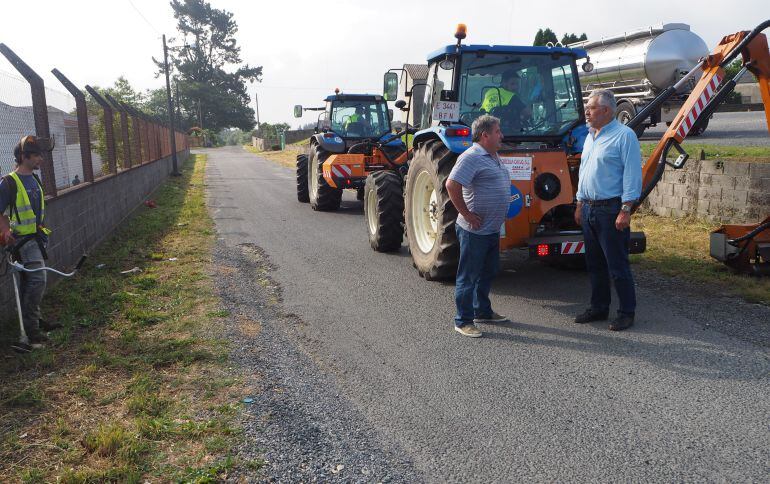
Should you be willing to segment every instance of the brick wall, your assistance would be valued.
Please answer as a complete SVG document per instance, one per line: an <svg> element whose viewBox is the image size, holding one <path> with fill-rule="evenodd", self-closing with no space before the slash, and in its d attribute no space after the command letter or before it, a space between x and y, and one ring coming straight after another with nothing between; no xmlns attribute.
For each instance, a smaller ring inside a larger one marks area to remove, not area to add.
<svg viewBox="0 0 770 484"><path fill-rule="evenodd" d="M88 252L104 239L167 178L172 169L171 156L121 171L120 174L103 177L90 184L84 184L59 192L57 197L46 203L46 223L53 231L50 241L48 265L61 270L68 270L75 265L82 254ZM0 278L0 321L16 317L16 311L12 284L9 276ZM180 164L187 159L189 152L180 152L178 158Z"/></svg>
<svg viewBox="0 0 770 484"><path fill-rule="evenodd" d="M731 161L705 160L690 160L682 170L666 169L662 178L644 204L659 215L678 217L686 215L694 215L719 223L754 223L765 218L770 211L770 163L747 163Z"/></svg>

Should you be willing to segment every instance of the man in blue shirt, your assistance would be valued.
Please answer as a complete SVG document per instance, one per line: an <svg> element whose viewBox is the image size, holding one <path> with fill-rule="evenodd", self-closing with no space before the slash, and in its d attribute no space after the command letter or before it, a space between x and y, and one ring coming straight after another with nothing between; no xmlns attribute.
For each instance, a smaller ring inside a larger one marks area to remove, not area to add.
<svg viewBox="0 0 770 484"><path fill-rule="evenodd" d="M582 226L585 242L585 255L592 288L591 305L584 313L576 317L575 322L579 324L608 319L611 298L610 278L613 282L619 299L618 316L611 322L609 329L617 332L633 326L636 304L634 282L629 262L630 221L632 208L641 195L642 179L640 144L633 130L619 123L615 118L616 103L612 92L605 90L596 90L590 95L585 109L587 122L590 128L582 153L577 194L576 222Z"/></svg>
<svg viewBox="0 0 770 484"><path fill-rule="evenodd" d="M503 140L499 118L483 114L472 123L473 146L460 155L446 182L448 194L458 212L455 228L460 245L460 255L456 280L455 298L457 309L455 320L455 330L467 337L481 337L482 333L473 323L507 321L507 318L493 312L489 298L492 281L499 269L499 241L501 228L510 203L510 176L497 154Z"/></svg>

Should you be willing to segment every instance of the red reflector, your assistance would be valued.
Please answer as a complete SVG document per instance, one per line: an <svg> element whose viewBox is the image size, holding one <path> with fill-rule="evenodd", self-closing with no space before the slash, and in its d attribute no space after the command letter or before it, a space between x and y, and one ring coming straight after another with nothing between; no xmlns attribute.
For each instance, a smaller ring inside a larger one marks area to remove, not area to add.
<svg viewBox="0 0 770 484"><path fill-rule="evenodd" d="M346 182L349 186L351 184L351 180L349 178L348 180L347 178Z"/></svg>
<svg viewBox="0 0 770 484"><path fill-rule="evenodd" d="M334 138L336 135L337 134L330 132L324 133L324 138Z"/></svg>
<svg viewBox="0 0 770 484"><path fill-rule="evenodd" d="M446 136L459 137L465 137L470 136L471 130L465 126L461 128L448 128L446 131Z"/></svg>
<svg viewBox="0 0 770 484"><path fill-rule="evenodd" d="M549 245L547 244L539 244L537 247L537 255L541 257L550 255L549 254Z"/></svg>

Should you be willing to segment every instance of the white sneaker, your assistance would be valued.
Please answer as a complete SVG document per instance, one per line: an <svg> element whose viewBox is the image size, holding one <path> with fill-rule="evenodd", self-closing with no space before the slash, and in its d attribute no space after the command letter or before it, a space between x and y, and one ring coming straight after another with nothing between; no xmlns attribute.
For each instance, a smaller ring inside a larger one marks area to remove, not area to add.
<svg viewBox="0 0 770 484"><path fill-rule="evenodd" d="M464 336L475 338L480 338L483 334L473 323L469 323L459 327L455 325L455 330Z"/></svg>

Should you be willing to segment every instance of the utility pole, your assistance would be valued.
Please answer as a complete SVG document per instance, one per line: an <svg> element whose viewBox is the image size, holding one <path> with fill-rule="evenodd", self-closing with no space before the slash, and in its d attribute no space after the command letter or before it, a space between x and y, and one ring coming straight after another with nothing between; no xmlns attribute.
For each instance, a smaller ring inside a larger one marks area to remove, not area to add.
<svg viewBox="0 0 770 484"><path fill-rule="evenodd" d="M166 38L165 33L163 37L164 61L168 109L169 121L170 139L172 155L172 176L180 176L181 174L178 170L178 165L175 135L174 118L174 109L171 95L170 78L170 71L168 61Z"/></svg>
<svg viewBox="0 0 770 484"><path fill-rule="evenodd" d="M260 124L259 115L259 110L258 93L255 92L256 112L256 123L258 129Z"/></svg>

